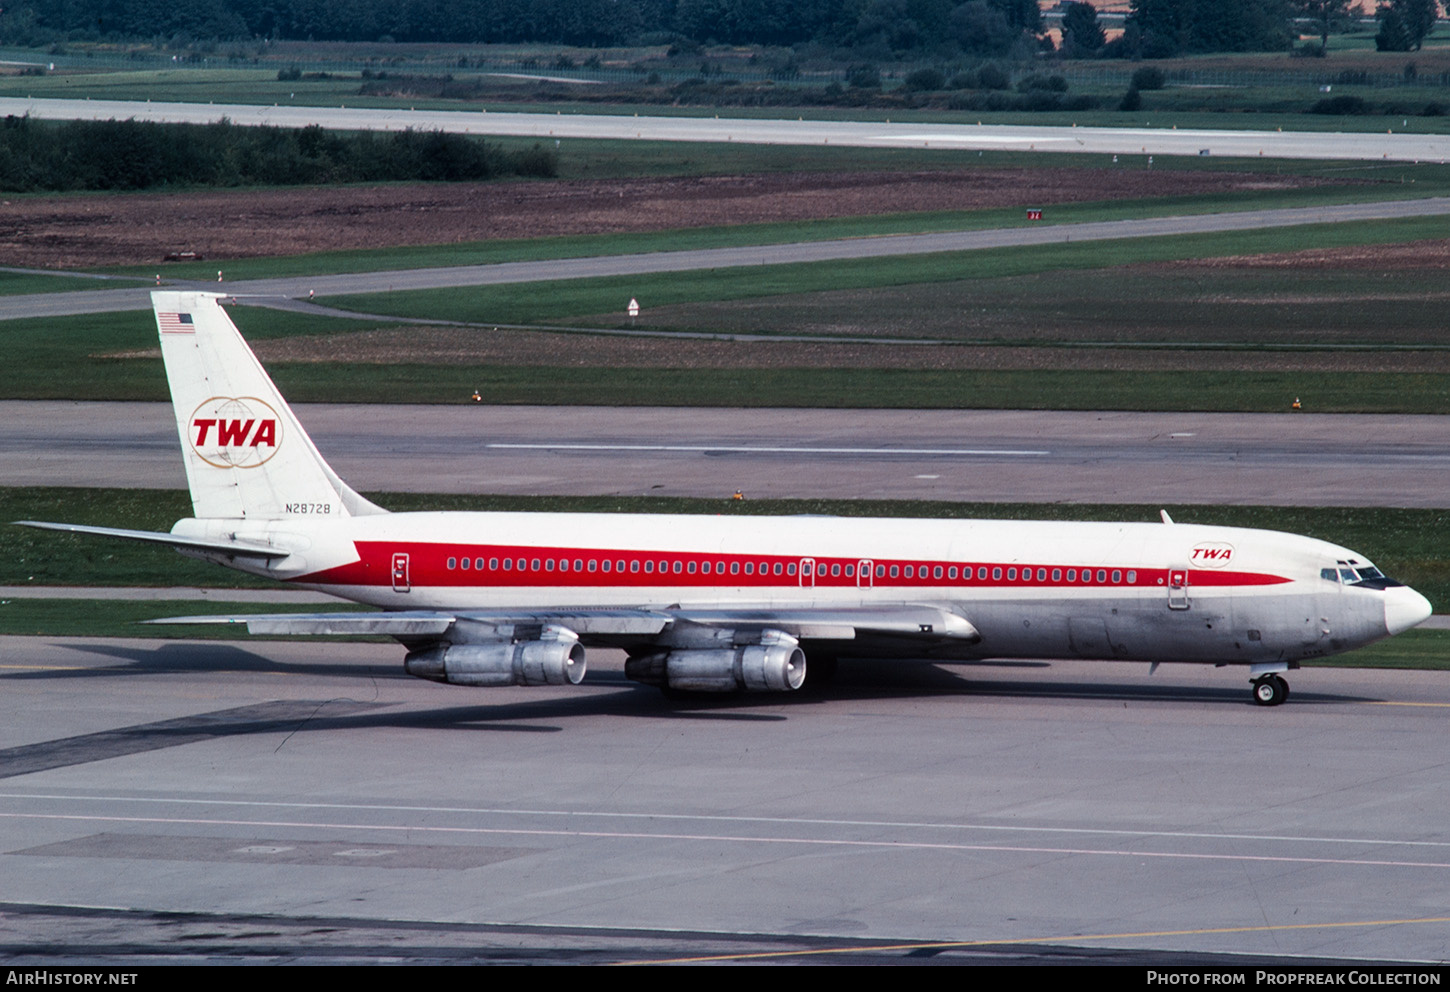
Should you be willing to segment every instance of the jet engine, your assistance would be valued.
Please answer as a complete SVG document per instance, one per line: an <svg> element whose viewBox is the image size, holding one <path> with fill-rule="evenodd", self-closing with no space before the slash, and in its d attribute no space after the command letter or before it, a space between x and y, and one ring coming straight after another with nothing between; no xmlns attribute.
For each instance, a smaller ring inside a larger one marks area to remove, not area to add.
<svg viewBox="0 0 1450 992"><path fill-rule="evenodd" d="M780 631L762 632L760 643L726 648L670 650L631 657L626 662L626 676L632 680L665 688L695 692L788 691L797 689L804 683L807 660L796 639Z"/></svg>
<svg viewBox="0 0 1450 992"><path fill-rule="evenodd" d="M561 627L545 627L537 639L442 645L409 653L405 660L405 669L410 675L442 683L480 687L515 685L559 685L580 683L586 674L585 649L574 632Z"/></svg>

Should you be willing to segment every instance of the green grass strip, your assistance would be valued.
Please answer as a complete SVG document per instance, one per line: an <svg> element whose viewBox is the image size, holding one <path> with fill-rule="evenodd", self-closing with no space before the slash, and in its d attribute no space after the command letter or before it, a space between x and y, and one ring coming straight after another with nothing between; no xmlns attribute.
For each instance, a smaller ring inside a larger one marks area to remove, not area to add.
<svg viewBox="0 0 1450 992"><path fill-rule="evenodd" d="M743 299L829 290L858 289L1009 276L1057 270L1092 269L1147 262L1218 257L1373 244L1392 244L1444 236L1446 221L1442 216L1399 220L1300 225L1290 227L1229 232L1105 240L903 256L699 270L685 272L546 281L495 286L344 295L327 298L328 305L367 313L476 322L549 324L580 316L616 313L623 315L624 303L634 296L646 307L691 302Z"/></svg>

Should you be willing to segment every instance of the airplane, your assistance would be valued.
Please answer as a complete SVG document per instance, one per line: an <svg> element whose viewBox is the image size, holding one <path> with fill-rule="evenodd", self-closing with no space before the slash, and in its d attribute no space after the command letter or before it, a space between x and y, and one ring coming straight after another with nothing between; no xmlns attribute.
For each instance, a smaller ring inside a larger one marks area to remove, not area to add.
<svg viewBox="0 0 1450 992"><path fill-rule="evenodd" d="M349 488L327 464L213 293L157 291L151 295L194 511L166 533L31 521L22 525L168 545L186 555L374 607L375 611L167 618L160 623L244 623L252 634L382 634L403 643L407 674L458 686L579 684L590 647L622 648L628 678L674 693L789 692L829 674L840 657L955 660L1002 658L1131 660L1192 663L1247 667L1255 703L1276 706L1289 695L1283 674L1306 661L1356 648L1412 628L1432 614L1428 600L1349 549L1304 536L1272 531L1173 523L1112 523L512 512L388 512Z"/></svg>

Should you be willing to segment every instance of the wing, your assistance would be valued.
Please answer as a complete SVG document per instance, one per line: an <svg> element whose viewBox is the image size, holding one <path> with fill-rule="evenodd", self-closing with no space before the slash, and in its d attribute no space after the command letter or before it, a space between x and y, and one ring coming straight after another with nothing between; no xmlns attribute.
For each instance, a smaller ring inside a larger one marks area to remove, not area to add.
<svg viewBox="0 0 1450 992"><path fill-rule="evenodd" d="M154 624L246 624L251 635L384 635L406 641L434 639L455 643L515 638L531 629L547 626L566 628L585 644L625 646L632 642L660 639L665 646L684 646L694 632L709 631L708 640L718 643L720 633L757 635L766 630L778 631L799 640L851 641L868 634L928 642L944 640L968 644L980 642L980 634L969 620L952 608L928 603L830 609L708 608L674 606L663 609L620 609L354 612L167 617L144 622Z"/></svg>
<svg viewBox="0 0 1450 992"><path fill-rule="evenodd" d="M585 674L584 644L623 648L629 655L625 670L628 678L670 690L721 692L744 690L784 691L799 688L804 682L808 656L800 644L827 643L834 653L890 654L933 653L974 644L982 640L976 628L954 609L933 603L830 609L731 608L674 606L662 609L583 609L281 614L171 617L147 623L246 624L250 633L264 635L387 635L409 647L404 669L410 674L440 682L471 686L577 684Z"/></svg>

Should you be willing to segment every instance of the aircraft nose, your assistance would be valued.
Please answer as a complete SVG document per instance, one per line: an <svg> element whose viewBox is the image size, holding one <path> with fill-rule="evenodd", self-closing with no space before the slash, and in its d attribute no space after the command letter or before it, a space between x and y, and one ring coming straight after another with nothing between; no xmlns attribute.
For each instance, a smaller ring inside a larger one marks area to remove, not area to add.
<svg viewBox="0 0 1450 992"><path fill-rule="evenodd" d="M1394 635L1418 625L1432 614L1432 606L1426 598L1408 586L1399 586L1386 589L1384 603L1385 626L1390 635Z"/></svg>

